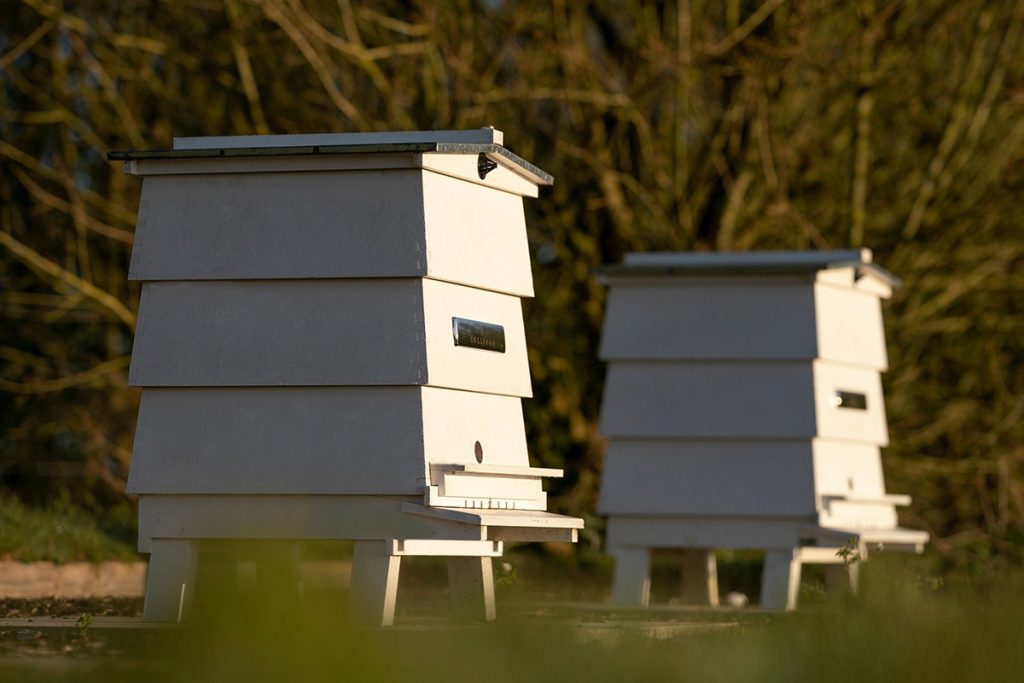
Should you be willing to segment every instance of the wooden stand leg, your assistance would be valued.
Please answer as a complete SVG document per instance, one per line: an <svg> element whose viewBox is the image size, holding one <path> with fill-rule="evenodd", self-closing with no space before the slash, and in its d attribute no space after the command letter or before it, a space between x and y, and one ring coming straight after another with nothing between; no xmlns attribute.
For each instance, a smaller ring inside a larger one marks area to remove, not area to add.
<svg viewBox="0 0 1024 683"><path fill-rule="evenodd" d="M448 562L448 576L450 597L456 613L461 618L476 621L493 621L496 617L493 571L491 557L449 557Z"/></svg>
<svg viewBox="0 0 1024 683"><path fill-rule="evenodd" d="M681 552L682 563L681 580L681 599L684 604L697 604L715 607L719 605L718 595L717 566L714 550L700 549L686 549Z"/></svg>
<svg viewBox="0 0 1024 683"><path fill-rule="evenodd" d="M348 612L351 619L361 624L386 626L393 625L401 558L390 553L383 541L362 541L355 544L348 602Z"/></svg>
<svg viewBox="0 0 1024 683"><path fill-rule="evenodd" d="M761 598L761 606L766 609L790 611L796 609L800 581L801 567L796 551L789 549L784 550L766 550L762 579Z"/></svg>
<svg viewBox="0 0 1024 683"><path fill-rule="evenodd" d="M147 573L143 615L143 621L180 623L189 612L193 598L198 551L198 542L193 540L169 539L152 539L151 549Z"/></svg>
<svg viewBox="0 0 1024 683"><path fill-rule="evenodd" d="M634 547L618 547L609 552L615 557L615 563L612 596L612 601L619 604L645 606L649 605L650 589L650 552L648 548Z"/></svg>

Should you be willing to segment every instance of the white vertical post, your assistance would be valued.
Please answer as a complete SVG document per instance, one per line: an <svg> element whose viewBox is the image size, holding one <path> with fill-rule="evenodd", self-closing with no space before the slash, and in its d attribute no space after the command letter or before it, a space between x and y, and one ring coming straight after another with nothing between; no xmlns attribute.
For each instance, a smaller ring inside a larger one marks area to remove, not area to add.
<svg viewBox="0 0 1024 683"><path fill-rule="evenodd" d="M615 559L612 599L615 603L627 605L648 606L650 596L650 549L643 547L618 547L610 550L610 553Z"/></svg>
<svg viewBox="0 0 1024 683"><path fill-rule="evenodd" d="M456 613L461 617L472 620L493 621L496 617L493 570L491 557L449 557L448 562L448 577L450 597Z"/></svg>
<svg viewBox="0 0 1024 683"><path fill-rule="evenodd" d="M382 541L362 541L355 544L348 600L348 612L351 619L363 624L387 626L393 625L401 558L390 553L390 545Z"/></svg>
<svg viewBox="0 0 1024 683"><path fill-rule="evenodd" d="M714 550L704 549L683 549L681 553L682 564L681 569L681 598L684 604L700 604L715 607L719 606L716 556Z"/></svg>
<svg viewBox="0 0 1024 683"><path fill-rule="evenodd" d="M143 621L180 623L190 611L193 598L198 551L198 541L183 539L152 539L147 575L143 614Z"/></svg>
<svg viewBox="0 0 1024 683"><path fill-rule="evenodd" d="M794 549L770 549L766 551L762 578L761 599L761 606L766 609L784 611L790 611L796 608L800 582L801 567L798 551Z"/></svg>

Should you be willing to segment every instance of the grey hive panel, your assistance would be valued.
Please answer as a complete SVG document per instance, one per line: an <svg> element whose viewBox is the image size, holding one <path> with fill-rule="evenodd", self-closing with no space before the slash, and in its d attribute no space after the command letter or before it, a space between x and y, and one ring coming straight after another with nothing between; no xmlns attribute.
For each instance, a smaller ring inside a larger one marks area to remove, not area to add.
<svg viewBox="0 0 1024 683"><path fill-rule="evenodd" d="M171 175L147 177L144 182L129 277L133 280L415 276L427 274L421 172L415 169L385 171Z"/></svg>
<svg viewBox="0 0 1024 683"><path fill-rule="evenodd" d="M608 437L631 437L810 438L815 435L815 411L813 389L813 371L810 363L733 364L721 363L662 363L620 362L609 365L602 404L600 431Z"/></svg>
<svg viewBox="0 0 1024 683"><path fill-rule="evenodd" d="M412 279L388 279L171 282L148 283L144 286L129 382L137 386L223 386L428 385L529 397L531 388L520 300L515 297L439 281ZM504 351L483 350L454 343L453 317L501 326Z"/></svg>
<svg viewBox="0 0 1024 683"><path fill-rule="evenodd" d="M430 463L476 463L475 448L479 442L485 464L528 466L520 398L423 387L298 387L290 388L144 389L135 436L129 491L140 494L330 494L423 495Z"/></svg>
<svg viewBox="0 0 1024 683"><path fill-rule="evenodd" d="M694 359L810 359L817 355L814 297L811 282L804 277L778 283L739 278L709 283L704 279L675 277L638 279L617 283L609 291L600 355L605 360L653 359L679 360Z"/></svg>
<svg viewBox="0 0 1024 683"><path fill-rule="evenodd" d="M813 517L816 513L811 441L777 441L771 442L737 441L637 440L611 439L607 449L598 507L599 513L613 515L663 515L734 516L741 515Z"/></svg>

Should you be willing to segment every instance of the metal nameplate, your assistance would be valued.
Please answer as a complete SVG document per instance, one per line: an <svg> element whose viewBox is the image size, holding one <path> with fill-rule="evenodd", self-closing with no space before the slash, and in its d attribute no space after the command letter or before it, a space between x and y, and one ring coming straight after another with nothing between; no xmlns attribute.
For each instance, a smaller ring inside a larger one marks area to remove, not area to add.
<svg viewBox="0 0 1024 683"><path fill-rule="evenodd" d="M462 346L503 353L506 347L504 329L501 325L453 317L452 323L454 342L455 346Z"/></svg>
<svg viewBox="0 0 1024 683"><path fill-rule="evenodd" d="M839 390L837 390L833 396L832 402L835 407L848 409L863 410L867 410L867 399L865 394L861 393Z"/></svg>

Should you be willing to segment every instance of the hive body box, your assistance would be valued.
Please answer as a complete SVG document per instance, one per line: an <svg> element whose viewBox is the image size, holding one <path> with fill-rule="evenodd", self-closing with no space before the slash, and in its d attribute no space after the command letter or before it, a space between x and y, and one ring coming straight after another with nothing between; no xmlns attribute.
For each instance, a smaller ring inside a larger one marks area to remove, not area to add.
<svg viewBox="0 0 1024 683"><path fill-rule="evenodd" d="M532 395L520 299L534 294L522 203L552 178L504 148L499 130L176 139L173 150L111 153L144 181L129 278L144 283L129 382L143 388L128 488L140 498L140 550L152 553L144 616L155 620L180 619L191 597L199 541L230 539L357 539L351 605L364 618L387 624L392 618L400 557L419 554L449 555L453 593L493 616L490 558L500 554L503 540L575 540L581 520L548 514L541 479L561 472L529 467L520 399Z"/></svg>
<svg viewBox="0 0 1024 683"><path fill-rule="evenodd" d="M622 265L604 270L609 296L600 354L609 364L602 409L601 432L609 438L598 508L608 519L607 545L617 561L614 594L619 602L647 603L651 549L683 549L684 591L715 603L714 548L766 549L762 604L774 608L794 608L801 563L838 564L828 569L833 580L844 565L836 550L852 541L865 558L868 545L921 550L926 534L898 528L895 506L909 504L909 497L885 494L879 448L889 443L880 376L887 366L880 300L890 296L896 278L872 264L870 251L679 254L630 254Z"/></svg>

